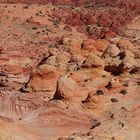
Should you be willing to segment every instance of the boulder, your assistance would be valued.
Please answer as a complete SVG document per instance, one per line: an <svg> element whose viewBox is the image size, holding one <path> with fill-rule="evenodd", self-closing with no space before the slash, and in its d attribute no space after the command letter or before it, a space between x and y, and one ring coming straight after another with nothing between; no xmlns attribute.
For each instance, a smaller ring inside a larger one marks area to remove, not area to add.
<svg viewBox="0 0 140 140"><path fill-rule="evenodd" d="M125 68L129 69L135 67L133 66L137 66L137 63L133 57L128 57L128 56L124 58L123 63Z"/></svg>
<svg viewBox="0 0 140 140"><path fill-rule="evenodd" d="M108 47L107 48L104 53L103 56L104 57L116 57L120 52L119 48L117 47L115 46L117 45L111 45Z"/></svg>
<svg viewBox="0 0 140 140"><path fill-rule="evenodd" d="M68 101L76 102L80 102L86 99L87 95L87 93L82 91L76 82L72 79L67 76L64 76L60 77L57 83L57 90L55 96L54 94L54 99L62 99Z"/></svg>
<svg viewBox="0 0 140 140"><path fill-rule="evenodd" d="M132 68L138 65L137 64L137 63L135 59L135 56L131 51L127 50L123 53L125 53L125 56L123 60L122 59L122 63L123 63L125 68L128 69Z"/></svg>
<svg viewBox="0 0 140 140"><path fill-rule="evenodd" d="M66 52L62 52L58 54L56 58L56 61L59 63L66 63L64 64L68 63L69 59L70 61L71 55L68 53Z"/></svg>
<svg viewBox="0 0 140 140"><path fill-rule="evenodd" d="M70 62L72 62L68 64L70 64L73 63L80 67L82 67L82 65L86 59L86 58L81 55L82 54L76 54L78 55L74 54L71 56L71 58Z"/></svg>
<svg viewBox="0 0 140 140"><path fill-rule="evenodd" d="M104 51L106 49L108 45L108 41L104 39L99 39L95 40L91 39L86 39L88 40L84 40L82 44L83 49L89 49L87 48L91 49L91 48L98 51Z"/></svg>
<svg viewBox="0 0 140 140"><path fill-rule="evenodd" d="M118 46L120 50L133 50L134 48L133 44L128 40L124 39L122 39L117 43L117 47Z"/></svg>
<svg viewBox="0 0 140 140"><path fill-rule="evenodd" d="M83 67L90 68L96 67L97 69L97 67L100 68L104 69L104 61L98 56L92 53L90 53L83 65Z"/></svg>
<svg viewBox="0 0 140 140"><path fill-rule="evenodd" d="M56 90L56 88L58 77L59 76L56 71L55 69L56 68L50 65L44 64L42 65L41 65L35 70L34 70L32 74L29 82L27 86L29 90L30 89L31 89L36 92L42 92L51 94L51 96L53 96Z"/></svg>
<svg viewBox="0 0 140 140"><path fill-rule="evenodd" d="M133 67L137 66L137 63L135 59L135 55L130 51L130 49L124 47L120 47L120 48L115 45L110 45L103 54L102 57L102 58L105 62L105 70L112 73L114 75L118 75L125 72L126 71L130 71Z"/></svg>

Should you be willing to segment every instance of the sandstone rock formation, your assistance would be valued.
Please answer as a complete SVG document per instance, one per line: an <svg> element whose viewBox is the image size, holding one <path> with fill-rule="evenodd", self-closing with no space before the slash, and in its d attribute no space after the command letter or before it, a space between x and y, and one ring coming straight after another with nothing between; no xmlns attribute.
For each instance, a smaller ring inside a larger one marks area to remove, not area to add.
<svg viewBox="0 0 140 140"><path fill-rule="evenodd" d="M122 0L45 0L15 0L4 1L0 1L6 4L0 4L0 39L1 37L0 46L0 140L140 140L140 115L139 111L140 103L140 38L140 21L139 14L140 0ZM44 3L42 4L32 4L34 3Z"/></svg>
<svg viewBox="0 0 140 140"><path fill-rule="evenodd" d="M87 93L84 93L78 86L75 81L70 78L66 76L62 77L60 77L60 79L58 81L56 94L54 95L54 99L62 99L77 103L77 102L81 102L87 98Z"/></svg>

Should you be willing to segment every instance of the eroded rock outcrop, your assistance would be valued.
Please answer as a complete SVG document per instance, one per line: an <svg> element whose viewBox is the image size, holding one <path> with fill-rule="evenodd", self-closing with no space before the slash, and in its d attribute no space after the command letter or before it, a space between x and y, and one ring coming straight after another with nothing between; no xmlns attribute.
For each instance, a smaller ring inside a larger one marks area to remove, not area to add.
<svg viewBox="0 0 140 140"><path fill-rule="evenodd" d="M60 99L64 100L63 99L67 101L75 102L76 103L81 102L86 99L87 95L88 94L80 89L80 88L73 79L70 78L66 76L62 76L64 77L60 77L59 81L58 79L56 94L54 95L54 99Z"/></svg>
<svg viewBox="0 0 140 140"><path fill-rule="evenodd" d="M121 33L117 35L118 30L123 30L129 27L121 28L126 24L135 16L139 13L138 1L97 0L93 1L79 0L50 0L48 1L44 0L43 3L48 2L53 2L53 4L39 5L23 4L6 4L0 5L1 21L0 35L1 39L0 45L0 139L30 140L44 140L85 139L89 140L93 139L102 140L124 140L128 139L135 140L139 140L139 109L140 75L139 38L138 40L139 31L137 25L133 30L129 28L129 32L135 31L131 39ZM139 17L135 20L139 23ZM39 2L35 0L33 2Z"/></svg>
<svg viewBox="0 0 140 140"><path fill-rule="evenodd" d="M122 43L124 45L120 45L117 47L116 45L112 45L108 47L102 56L102 57L104 60L106 64L104 65L106 65L105 70L109 72L112 72L112 74L117 75L127 71L130 71L133 67L137 66L137 62L135 61L135 57L133 53L130 51L128 50L132 50L133 46L130 42L128 44ZM123 42L122 40L117 43Z"/></svg>

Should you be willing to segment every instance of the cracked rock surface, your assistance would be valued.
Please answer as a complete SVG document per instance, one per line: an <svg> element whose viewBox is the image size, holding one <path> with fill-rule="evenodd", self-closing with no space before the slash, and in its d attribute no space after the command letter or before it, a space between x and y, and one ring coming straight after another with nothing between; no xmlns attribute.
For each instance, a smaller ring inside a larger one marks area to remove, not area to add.
<svg viewBox="0 0 140 140"><path fill-rule="evenodd" d="M0 4L0 98L0 140L139 140L140 138L140 54L140 21L139 0L132 1L100 0L91 1L83 0L55 0L57 1L46 0L40 2L46 4L35 4L39 0L29 1L33 4L23 4L28 1L20 0L22 1L9 1L9 3L19 3L17 4L10 4L6 3ZM6 1L0 1L1 3Z"/></svg>

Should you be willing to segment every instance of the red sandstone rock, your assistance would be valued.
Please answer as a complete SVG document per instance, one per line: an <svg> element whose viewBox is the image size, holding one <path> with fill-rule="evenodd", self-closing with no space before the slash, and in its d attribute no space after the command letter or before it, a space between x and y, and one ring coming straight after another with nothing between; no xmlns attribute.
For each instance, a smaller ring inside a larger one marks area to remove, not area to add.
<svg viewBox="0 0 140 140"><path fill-rule="evenodd" d="M140 67L139 50L139 16L131 23L129 23L132 19L139 14L139 0L132 1L128 0L125 1L109 0L46 0L40 1L36 0L28 1L28 2L53 3L48 5L16 4L13 5L7 4L0 5L1 20L0 37L1 39L0 46L0 139L5 140L47 140L56 140L60 137L63 139L84 139L89 140L93 139L102 140L123 140L128 139L135 140L139 140L139 100L140 84L139 80L140 75L139 71ZM16 1L23 2L27 3L27 1ZM125 26L128 22L129 25Z"/></svg>
<svg viewBox="0 0 140 140"><path fill-rule="evenodd" d="M99 51L104 51L106 48L108 44L108 41L106 40L102 40L98 39L100 40L96 40L88 39L90 40L85 40L82 45L83 45L83 49L86 48L90 47L89 48L89 51L91 47L92 48L94 49L94 48Z"/></svg>
<svg viewBox="0 0 140 140"><path fill-rule="evenodd" d="M99 68L104 69L104 61L98 56L94 54L90 53L85 62L83 65L83 67L90 68Z"/></svg>
<svg viewBox="0 0 140 140"><path fill-rule="evenodd" d="M58 77L59 76L56 71L55 67L49 65L43 64L45 65L41 65L34 71L33 72L31 76L30 80L27 86L28 86L28 89L32 91L30 92L43 92L47 94L45 95L44 93L44 97L45 96L50 98L53 97L54 94L56 90L56 86Z"/></svg>
<svg viewBox="0 0 140 140"><path fill-rule="evenodd" d="M60 77L59 81L58 79L57 89L56 93L54 97L56 99L60 99L64 100L63 99L67 101L70 101L77 104L79 102L81 102L86 99L87 95L87 93L83 92L78 86L75 81L70 78L66 76L62 77Z"/></svg>
<svg viewBox="0 0 140 140"><path fill-rule="evenodd" d="M123 39L119 41L118 44L117 44L120 49L125 50L133 50L133 48L134 48L132 43L128 40L123 40Z"/></svg>

